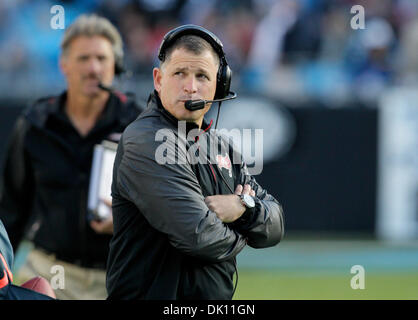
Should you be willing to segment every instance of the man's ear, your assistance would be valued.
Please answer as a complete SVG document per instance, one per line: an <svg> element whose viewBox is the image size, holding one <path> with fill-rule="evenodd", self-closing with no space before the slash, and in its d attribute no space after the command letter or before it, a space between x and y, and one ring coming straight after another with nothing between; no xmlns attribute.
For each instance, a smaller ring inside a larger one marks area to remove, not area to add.
<svg viewBox="0 0 418 320"><path fill-rule="evenodd" d="M62 73L65 75L67 74L68 68L67 64L66 57L60 56L59 61L59 67Z"/></svg>
<svg viewBox="0 0 418 320"><path fill-rule="evenodd" d="M153 70L153 75L154 87L157 92L160 93L161 87L162 72L160 68L155 67Z"/></svg>

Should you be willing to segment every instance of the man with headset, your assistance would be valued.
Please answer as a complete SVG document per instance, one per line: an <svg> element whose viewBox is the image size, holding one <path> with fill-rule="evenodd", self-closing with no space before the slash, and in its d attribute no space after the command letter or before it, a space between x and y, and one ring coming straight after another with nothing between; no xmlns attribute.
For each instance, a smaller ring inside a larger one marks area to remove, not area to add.
<svg viewBox="0 0 418 320"><path fill-rule="evenodd" d="M107 275L107 287L110 299L231 299L234 293L233 276L236 270L236 256L247 244L255 248L274 246L282 239L284 230L283 212L279 203L256 183L239 156L239 162L230 163L232 158L236 159L236 151L214 132L204 118L214 100L223 101L231 98L229 89L232 74L226 61L221 42L214 34L199 26L185 25L172 30L164 38L159 50L160 67L153 70L154 85L155 89L148 101L148 108L124 132L119 144L114 167L112 188L114 232L110 247ZM215 140L224 152L213 157L217 163L204 157L203 161L193 161L190 150L205 154L202 149ZM183 126L187 133L188 139L177 130Z"/></svg>
<svg viewBox="0 0 418 320"><path fill-rule="evenodd" d="M0 201L0 214L15 251L25 235L32 240L34 247L18 274L19 280L23 282L35 276L41 276L49 280L53 277L62 277L55 295L60 299L105 299L107 295L105 285L105 268L113 225L112 217L102 220L92 218L87 209L89 181L94 146L105 140L115 140L130 122L138 116L140 109L134 101L121 93L109 89L115 75L122 72L123 52L121 36L114 26L106 19L95 15L82 15L66 29L61 46L60 67L67 81L67 90L60 95L39 99L18 118L9 145L2 180L2 191ZM52 266L64 267L59 269Z"/></svg>

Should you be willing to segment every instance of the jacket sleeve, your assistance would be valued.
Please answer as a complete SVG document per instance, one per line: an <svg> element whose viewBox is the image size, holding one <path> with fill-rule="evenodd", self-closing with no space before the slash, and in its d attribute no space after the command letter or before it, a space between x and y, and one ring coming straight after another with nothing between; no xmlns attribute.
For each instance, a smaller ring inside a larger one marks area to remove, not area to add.
<svg viewBox="0 0 418 320"><path fill-rule="evenodd" d="M11 244L7 233L3 224L2 220L0 218L0 254L2 254L9 268L13 268L13 262L14 258L13 249ZM1 262L0 265L0 270L2 270L1 266Z"/></svg>
<svg viewBox="0 0 418 320"><path fill-rule="evenodd" d="M8 233L14 250L16 250L23 237L26 224L27 224L30 214L33 196L33 183L32 172L29 164L25 156L24 142L27 129L27 125L26 121L23 117L19 117L15 125L10 139L8 145L1 179L0 192L0 218L3 222Z"/></svg>
<svg viewBox="0 0 418 320"><path fill-rule="evenodd" d="M242 162L240 167L239 178L239 184L243 185L249 184L256 193L255 199L255 207L246 211L241 218L240 218L233 223L233 227L240 233L247 237L248 245L254 248L262 248L274 246L280 242L284 235L284 213L282 207L278 201L257 183L254 177L249 174L246 164Z"/></svg>
<svg viewBox="0 0 418 320"><path fill-rule="evenodd" d="M185 254L214 262L218 262L230 259L238 254L246 244L246 239L221 221L214 212L210 211L204 201L204 197L196 177L188 162L185 149L177 148L178 144L169 139L164 144L155 141L155 131L149 129L149 133L132 134L128 127L122 138L122 154L117 169L117 188L120 194L135 204L153 228L166 234L171 244ZM158 151L162 147L166 148L166 154L171 155L177 154L177 162L173 164L160 164L162 161L157 161Z"/></svg>

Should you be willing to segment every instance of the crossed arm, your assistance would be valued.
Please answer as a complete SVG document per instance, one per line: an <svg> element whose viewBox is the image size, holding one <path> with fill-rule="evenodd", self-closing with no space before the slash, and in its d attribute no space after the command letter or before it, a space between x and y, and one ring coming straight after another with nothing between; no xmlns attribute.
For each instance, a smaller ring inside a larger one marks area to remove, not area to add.
<svg viewBox="0 0 418 320"><path fill-rule="evenodd" d="M155 160L155 150L158 146L145 137L140 137L128 134L124 139L123 144L115 163L115 178L119 194L132 202L145 217L153 228L166 234L171 244L183 253L212 261L222 261L227 260L237 255L247 243L255 247L265 247L275 245L281 240L283 233L283 224L282 213L280 205L252 179L245 175L241 176L242 183L236 187L235 194L231 195L218 195L204 198L200 186L192 169L189 164L158 164ZM242 192L256 197L256 206L245 220L241 218L246 211L238 196Z"/></svg>

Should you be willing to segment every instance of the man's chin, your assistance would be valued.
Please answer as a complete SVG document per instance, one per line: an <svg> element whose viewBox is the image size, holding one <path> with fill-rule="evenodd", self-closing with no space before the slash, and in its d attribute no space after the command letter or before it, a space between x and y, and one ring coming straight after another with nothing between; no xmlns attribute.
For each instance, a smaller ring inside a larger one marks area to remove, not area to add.
<svg viewBox="0 0 418 320"><path fill-rule="evenodd" d="M185 109L180 115L179 113L179 118L181 118L181 120L188 122L193 122L197 120L197 118L199 118L197 111L190 111Z"/></svg>
<svg viewBox="0 0 418 320"><path fill-rule="evenodd" d="M100 88L96 86L97 87L89 87L84 90L84 95L88 97L93 98L98 96L103 93L104 93L104 91L100 89Z"/></svg>

